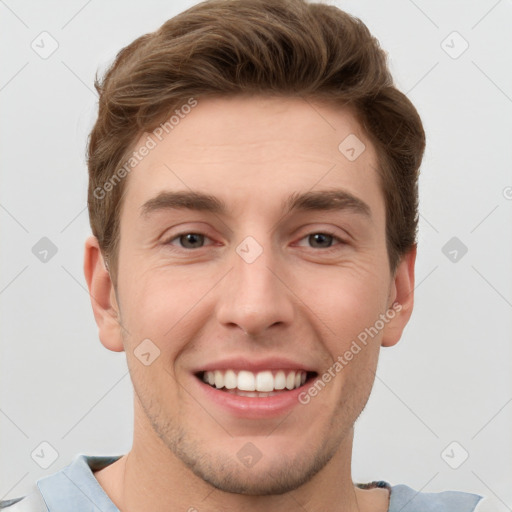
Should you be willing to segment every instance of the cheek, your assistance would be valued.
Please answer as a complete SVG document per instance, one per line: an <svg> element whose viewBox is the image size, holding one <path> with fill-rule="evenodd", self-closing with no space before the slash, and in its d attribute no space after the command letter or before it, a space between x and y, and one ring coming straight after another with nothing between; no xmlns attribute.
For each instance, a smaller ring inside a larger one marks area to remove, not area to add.
<svg viewBox="0 0 512 512"><path fill-rule="evenodd" d="M194 338L205 321L209 306L206 297L212 286L211 282L204 276L193 276L188 269L151 269L138 273L134 272L130 281L125 283L122 300L123 323L129 334L125 334L125 342L130 348L132 353L143 340L148 339L155 344L161 355L155 362L164 364L170 370L174 361L190 340Z"/></svg>
<svg viewBox="0 0 512 512"><path fill-rule="evenodd" d="M161 269L148 268L144 270L127 271L123 291L123 311L135 328L146 327L162 335L185 313L198 298L201 293L201 286L196 282L190 287L191 280L190 276L178 269L161 271ZM133 264L132 269L137 268L142 269L142 263L139 267Z"/></svg>
<svg viewBox="0 0 512 512"><path fill-rule="evenodd" d="M340 343L349 341L367 327L373 325L386 306L387 290L387 284L383 278L384 273L368 265L369 268L346 267L319 269L314 274L297 281L297 287L304 302L314 313L318 318L324 321L329 330L329 336Z"/></svg>

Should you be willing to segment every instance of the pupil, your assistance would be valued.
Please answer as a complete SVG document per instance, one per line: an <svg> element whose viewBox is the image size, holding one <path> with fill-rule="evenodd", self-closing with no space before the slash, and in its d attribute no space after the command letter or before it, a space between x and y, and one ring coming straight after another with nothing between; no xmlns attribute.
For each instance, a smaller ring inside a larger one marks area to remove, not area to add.
<svg viewBox="0 0 512 512"><path fill-rule="evenodd" d="M329 247L332 241L332 236L321 233L317 233L317 234L310 235L310 239L311 237L314 245L318 242L322 247ZM322 245L323 242L323 244L327 243L327 245Z"/></svg>
<svg viewBox="0 0 512 512"><path fill-rule="evenodd" d="M181 237L182 246L183 245L186 247L196 247L199 242L200 246L203 241L203 235L192 233L189 234L183 235Z"/></svg>

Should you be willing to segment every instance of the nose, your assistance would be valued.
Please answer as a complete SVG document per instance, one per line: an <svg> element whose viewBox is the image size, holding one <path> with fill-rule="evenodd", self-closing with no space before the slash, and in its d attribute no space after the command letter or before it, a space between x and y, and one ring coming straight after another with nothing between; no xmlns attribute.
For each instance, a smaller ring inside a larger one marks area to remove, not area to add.
<svg viewBox="0 0 512 512"><path fill-rule="evenodd" d="M288 275L278 263L278 256L272 254L270 249L264 248L253 239L249 239L245 246L243 241L237 248L232 258L232 268L219 290L219 295L217 303L217 319L224 326L230 328L239 328L247 334L253 336L265 334L271 328L281 328L291 325L294 315L293 294L290 287Z"/></svg>

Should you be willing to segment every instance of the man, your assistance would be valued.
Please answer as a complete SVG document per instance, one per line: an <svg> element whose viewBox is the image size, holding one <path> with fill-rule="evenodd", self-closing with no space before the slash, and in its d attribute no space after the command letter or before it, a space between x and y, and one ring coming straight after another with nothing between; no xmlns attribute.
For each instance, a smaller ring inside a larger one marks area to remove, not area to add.
<svg viewBox="0 0 512 512"><path fill-rule="evenodd" d="M383 51L362 23L334 7L295 0L215 0L196 5L123 49L96 88L100 94L98 118L89 141L89 212L93 235L86 241L84 269L101 343L111 351L125 351L134 389L135 428L132 450L123 456L99 457L80 455L66 468L38 481L33 494L4 504L8 510L197 511L350 511L369 512L429 510L463 512L476 510L481 496L461 492L419 493L405 485L391 485L385 481L354 485L350 472L354 424L366 404L373 384L380 348L397 344L412 312L417 221L417 177L426 141L421 121L411 102L393 86Z"/></svg>

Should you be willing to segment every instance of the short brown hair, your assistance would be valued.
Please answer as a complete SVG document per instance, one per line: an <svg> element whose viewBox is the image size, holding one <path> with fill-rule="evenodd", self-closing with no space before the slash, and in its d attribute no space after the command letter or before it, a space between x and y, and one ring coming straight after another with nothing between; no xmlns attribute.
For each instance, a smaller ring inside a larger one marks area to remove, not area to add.
<svg viewBox="0 0 512 512"><path fill-rule="evenodd" d="M386 55L363 22L333 6L301 0L209 0L196 5L167 21L155 32L143 35L121 50L100 81L96 75L95 86L99 94L99 113L88 142L88 161L89 177L88 204L91 227L109 266L115 285L117 267L120 213L126 180L122 180L99 197L98 190L111 179L128 158L140 136L153 130L167 118L173 110L193 98L247 94L279 95L328 100L335 105L351 105L364 131L376 148L380 181L386 205L386 235L390 269L394 272L401 256L416 245L418 217L418 174L425 146L425 135L420 117L409 99L395 87L387 66Z"/></svg>

